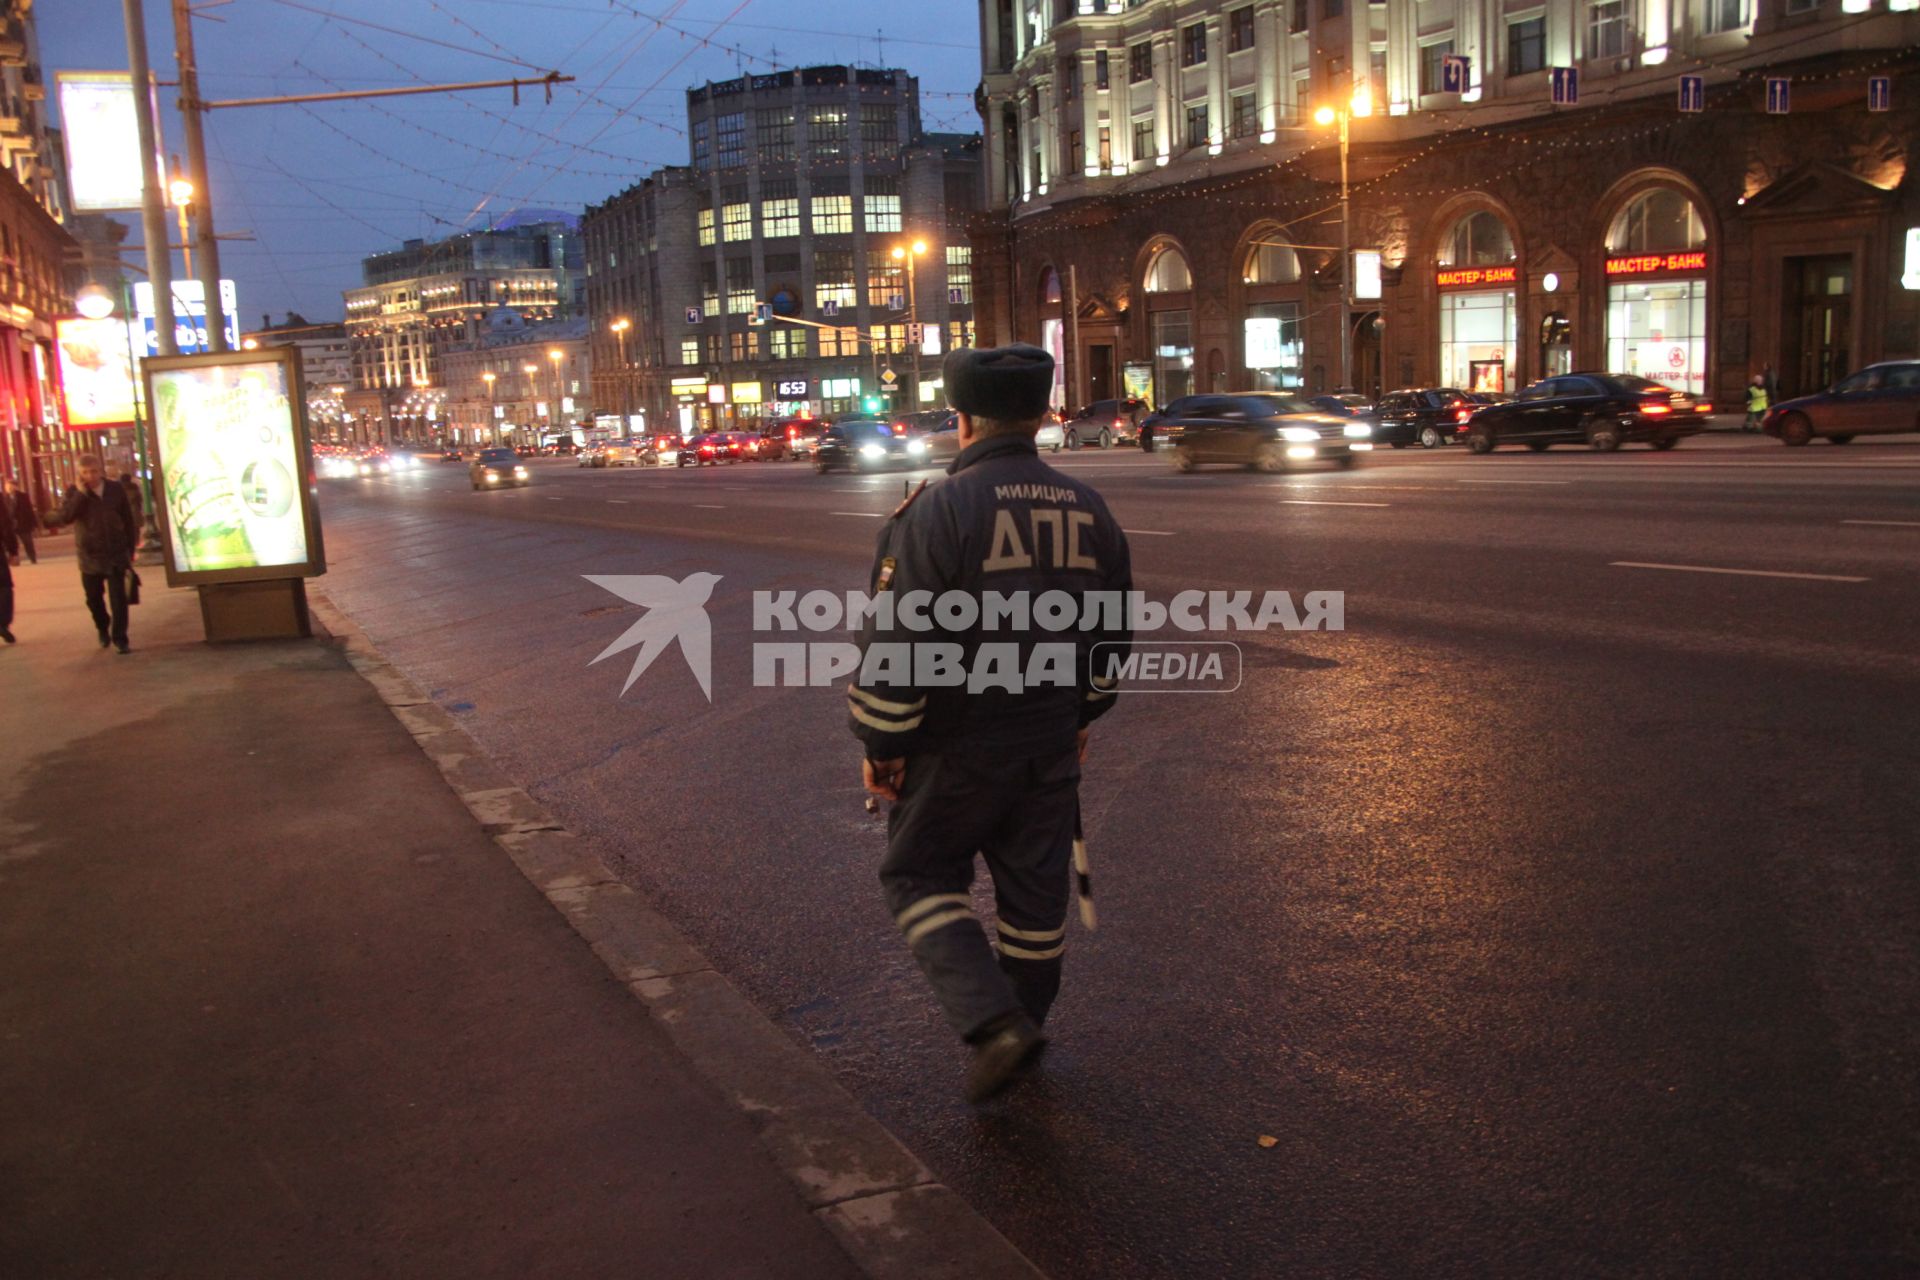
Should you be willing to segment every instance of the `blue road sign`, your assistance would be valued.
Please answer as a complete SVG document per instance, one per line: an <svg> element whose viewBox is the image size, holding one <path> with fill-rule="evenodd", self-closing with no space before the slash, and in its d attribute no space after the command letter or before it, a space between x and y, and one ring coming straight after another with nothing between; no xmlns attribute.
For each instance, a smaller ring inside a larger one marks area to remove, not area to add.
<svg viewBox="0 0 1920 1280"><path fill-rule="evenodd" d="M1704 111L1704 77L1700 75L1683 75L1679 77L1678 102L1678 111L1685 113L1698 113Z"/></svg>
<svg viewBox="0 0 1920 1280"><path fill-rule="evenodd" d="M948 297L950 305L964 305L964 290L959 287L950 287L948 291Z"/></svg>
<svg viewBox="0 0 1920 1280"><path fill-rule="evenodd" d="M1868 111L1873 112L1888 112L1891 107L1891 76L1872 76L1868 82Z"/></svg>
<svg viewBox="0 0 1920 1280"><path fill-rule="evenodd" d="M696 325L701 323L703 319L703 314L701 308L697 307L689 307L685 309L686 323Z"/></svg>
<svg viewBox="0 0 1920 1280"><path fill-rule="evenodd" d="M1766 78L1766 102L1765 111L1769 114L1788 114L1790 110L1790 78L1782 76Z"/></svg>
<svg viewBox="0 0 1920 1280"><path fill-rule="evenodd" d="M1577 105L1579 93L1579 73L1577 68L1569 67L1552 67L1550 71L1550 94L1552 105Z"/></svg>
<svg viewBox="0 0 1920 1280"><path fill-rule="evenodd" d="M822 304L821 312L824 317L832 318L839 316L839 303L835 300L827 300Z"/></svg>
<svg viewBox="0 0 1920 1280"><path fill-rule="evenodd" d="M904 294L894 294L889 296L889 309L895 311L904 311L906 308L906 299Z"/></svg>
<svg viewBox="0 0 1920 1280"><path fill-rule="evenodd" d="M1441 91L1445 93L1458 94L1466 92L1470 87L1470 60L1464 55L1444 55L1442 63Z"/></svg>
<svg viewBox="0 0 1920 1280"><path fill-rule="evenodd" d="M771 322L772 314L772 308L771 303L756 303L754 314L749 323L753 325L765 325Z"/></svg>

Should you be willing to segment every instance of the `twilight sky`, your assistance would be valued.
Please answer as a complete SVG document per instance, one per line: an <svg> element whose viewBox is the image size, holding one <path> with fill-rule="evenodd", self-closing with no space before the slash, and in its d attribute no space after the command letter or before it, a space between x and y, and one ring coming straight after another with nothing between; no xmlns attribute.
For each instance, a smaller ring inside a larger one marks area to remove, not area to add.
<svg viewBox="0 0 1920 1280"><path fill-rule="evenodd" d="M525 208L577 210L615 193L660 165L687 162L684 91L690 86L772 68L827 63L900 66L921 78L923 119L928 129L978 130L970 99L978 77L977 6L962 0L903 5L864 0L825 6L814 0L236 0L219 6L200 0L195 30L203 94L209 100L534 76L552 69L577 77L547 104L539 90L523 91L517 108L508 89L358 102L219 110L210 114L207 138L219 232L252 231L255 242L222 241L223 274L236 280L243 328L292 309L315 321L341 317L341 289L357 284L359 257L411 238L441 236ZM35 7L44 71L125 68L126 47L119 0L60 0ZM151 62L161 80L176 75L168 0L146 0ZM172 89L162 86L162 128L170 154L184 150ZM138 213L119 216L139 243Z"/></svg>

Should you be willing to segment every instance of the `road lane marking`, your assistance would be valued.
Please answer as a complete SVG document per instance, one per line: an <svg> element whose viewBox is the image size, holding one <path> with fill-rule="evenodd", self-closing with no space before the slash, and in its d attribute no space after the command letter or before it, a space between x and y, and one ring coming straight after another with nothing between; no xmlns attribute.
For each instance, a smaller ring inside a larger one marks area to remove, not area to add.
<svg viewBox="0 0 1920 1280"><path fill-rule="evenodd" d="M552 501L562 501L565 499L558 497L554 497L550 496L545 498L545 500Z"/></svg>
<svg viewBox="0 0 1920 1280"><path fill-rule="evenodd" d="M693 504L694 507L700 509L715 509L713 510L725 509L724 506L717 504Z"/></svg>
<svg viewBox="0 0 1920 1280"><path fill-rule="evenodd" d="M882 518L885 513L871 512L839 511L829 511L830 515L842 516L876 518Z"/></svg>
<svg viewBox="0 0 1920 1280"><path fill-rule="evenodd" d="M1865 519L1849 519L1840 521L1844 525L1915 528L1920 528L1920 521L1879 520Z"/></svg>
<svg viewBox="0 0 1920 1280"><path fill-rule="evenodd" d="M1457 482L1464 484L1495 484L1518 485L1568 485L1572 481L1562 480L1533 480L1511 479L1464 479Z"/></svg>
<svg viewBox="0 0 1920 1280"><path fill-rule="evenodd" d="M1387 503L1317 500L1293 499L1283 499L1279 502L1288 505L1302 505L1383 508L1392 505Z"/></svg>
<svg viewBox="0 0 1920 1280"><path fill-rule="evenodd" d="M1643 562L1610 562L1610 567L1623 567L1644 569L1788 579L1858 583L1869 582L1869 578L1858 576L1779 571L1769 571Z"/></svg>
<svg viewBox="0 0 1920 1280"><path fill-rule="evenodd" d="M1123 533L1132 536L1176 536L1175 531L1165 531L1145 529L1123 529Z"/></svg>
<svg viewBox="0 0 1920 1280"><path fill-rule="evenodd" d="M613 499L607 500L607 503L615 505L630 505L629 500Z"/></svg>

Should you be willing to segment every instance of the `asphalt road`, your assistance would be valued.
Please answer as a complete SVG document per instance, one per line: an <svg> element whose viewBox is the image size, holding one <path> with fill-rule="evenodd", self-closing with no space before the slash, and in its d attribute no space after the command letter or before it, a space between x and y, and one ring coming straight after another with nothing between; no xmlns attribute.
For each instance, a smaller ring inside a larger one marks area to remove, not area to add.
<svg viewBox="0 0 1920 1280"><path fill-rule="evenodd" d="M1097 729L1083 793L1103 919L1097 935L1073 931L1045 1077L980 1114L958 1101L962 1063L878 898L879 824L865 815L839 689L752 688L752 590L863 587L877 524L900 498L903 477L820 476L789 462L707 470L591 472L541 461L527 490L470 493L463 469L433 462L394 479L325 484L330 596L533 792L665 907L760 1005L816 1050L866 1105L1055 1277L1914 1275L1920 1268L1920 790L1915 784L1920 675L1920 446L1910 438L1791 450L1751 437L1703 437L1669 454L1382 452L1354 472L1180 475L1139 452L1062 454L1059 464L1099 485L1132 538L1138 585L1162 599L1189 587L1344 591L1345 632L1242 635L1246 679L1231 696L1129 696ZM588 665L639 613L581 575L713 572L714 698L670 654L621 695L629 655Z"/></svg>

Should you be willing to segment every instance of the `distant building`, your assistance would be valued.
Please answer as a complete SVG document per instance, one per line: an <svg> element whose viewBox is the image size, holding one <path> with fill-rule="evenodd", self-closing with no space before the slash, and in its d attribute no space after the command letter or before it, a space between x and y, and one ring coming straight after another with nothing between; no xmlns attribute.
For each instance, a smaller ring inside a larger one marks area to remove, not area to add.
<svg viewBox="0 0 1920 1280"><path fill-rule="evenodd" d="M521 323L510 312L501 314L477 340L450 348L444 359L445 419L449 443L535 445L560 436L572 436L591 422L595 403L588 347L588 319L582 314L538 325Z"/></svg>
<svg viewBox="0 0 1920 1280"><path fill-rule="evenodd" d="M745 77L688 91L690 165L663 170L585 214L587 293L599 404L684 430L752 422L787 413L827 414L871 406L888 413L937 402L939 354L972 338L971 252L963 222L979 205L980 140L972 135L926 134L921 130L917 80L904 71L824 66ZM909 343L909 324L924 326L919 344Z"/></svg>
<svg viewBox="0 0 1920 1280"><path fill-rule="evenodd" d="M349 339L343 322L312 323L296 313L289 313L278 326L265 314L260 328L241 332L243 349L289 345L300 351L310 426L316 439L335 441L347 439L348 424L345 411L345 396L351 385L352 374Z"/></svg>
<svg viewBox="0 0 1920 1280"><path fill-rule="evenodd" d="M433 242L409 241L399 249L363 259L363 286L344 292L351 364L350 388L343 399L357 430L375 439L427 440L437 437L443 426L440 416L449 398L442 367L447 353L456 346L478 342L497 317L510 313L518 323L537 324L576 313L581 303L581 247L575 220L567 214L543 213L520 216L490 230L468 233Z"/></svg>
<svg viewBox="0 0 1920 1280"><path fill-rule="evenodd" d="M42 509L77 475L75 460L80 453L113 449L116 435L131 437L131 431L67 433L55 381L53 318L73 313L67 266L79 248L66 226L63 159L57 133L46 128L44 109L46 95L29 0L5 0L0 3L0 475L19 481Z"/></svg>

